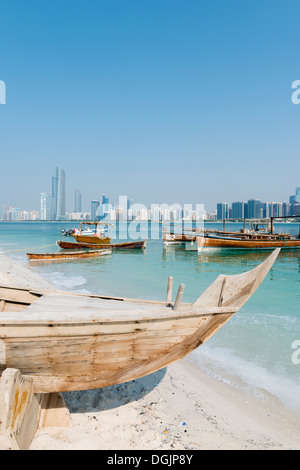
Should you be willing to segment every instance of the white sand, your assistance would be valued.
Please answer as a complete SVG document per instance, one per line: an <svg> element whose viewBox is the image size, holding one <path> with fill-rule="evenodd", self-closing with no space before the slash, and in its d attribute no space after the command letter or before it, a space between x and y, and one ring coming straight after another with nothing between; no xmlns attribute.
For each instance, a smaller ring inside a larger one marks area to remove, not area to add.
<svg viewBox="0 0 300 470"><path fill-rule="evenodd" d="M65 393L64 397L71 414L73 424L72 428L49 428L39 430L31 445L32 450L52 449L70 450L74 449L89 450L164 450L271 449L300 449L299 434L299 421L278 403L270 397L265 401L261 402L256 401L207 376L186 360L182 360L158 372L132 382L102 389Z"/></svg>
<svg viewBox="0 0 300 470"><path fill-rule="evenodd" d="M30 450L78 449L115 450L190 450L213 449L300 449L300 421L270 395L258 400L208 376L186 359L146 377L121 385L100 389L77 392L69 392L63 394L71 414L72 428L45 428L38 431L31 445ZM22 287L40 288L44 289L51 288L51 284L7 257L0 256L0 284L15 285L22 279Z"/></svg>

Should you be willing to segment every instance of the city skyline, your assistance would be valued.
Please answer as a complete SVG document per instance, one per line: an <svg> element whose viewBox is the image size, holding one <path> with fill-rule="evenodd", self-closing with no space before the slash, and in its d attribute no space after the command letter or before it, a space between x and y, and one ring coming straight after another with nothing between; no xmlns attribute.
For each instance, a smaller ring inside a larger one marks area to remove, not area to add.
<svg viewBox="0 0 300 470"><path fill-rule="evenodd" d="M99 220L107 218L118 221L124 212L130 219L137 218L141 220L159 219L198 219L201 212L201 217L207 220L258 218L300 216L300 187L295 187L295 194L289 196L288 201L263 201L259 199L250 199L243 201L225 202L218 202L214 211L208 211L203 203L196 203L196 210L192 203L181 205L175 202L170 204L162 203L152 203L150 209L142 202L137 202L125 196L119 196L118 203L110 201L109 196L103 193L101 197L90 201L90 207L88 211L82 211L82 195L80 189L74 188L74 210L66 211L66 174L63 168L56 166L55 171L55 176L52 176L52 192L40 192L40 208L31 212L10 206L2 206L1 220L74 220L78 219L85 220Z"/></svg>
<svg viewBox="0 0 300 470"><path fill-rule="evenodd" d="M290 98L295 91L291 86L299 78L293 45L297 43L299 2L292 0L288 3L263 1L239 2L232 0L217 3L217 8L202 0L192 0L184 5L177 0L158 2L117 1L113 4L91 0L89 8L83 11L80 2L72 2L72 8L55 0L49 5L43 3L2 0L1 7L2 22L0 40L6 46L0 50L1 78L6 84L6 103L0 106L0 139L1 173L5 175L0 187L0 203L35 208L39 206L39 195L48 186L48 175L57 162L68 173L68 188L78 188L82 194L82 210L88 210L89 201L98 197L98 192L110 194L112 199L128 192L135 201L196 204L200 199L211 212L224 195L230 201L252 199L283 201L299 183L300 166L298 137L300 124L300 106ZM68 189L66 195L67 211L73 209L74 191Z"/></svg>

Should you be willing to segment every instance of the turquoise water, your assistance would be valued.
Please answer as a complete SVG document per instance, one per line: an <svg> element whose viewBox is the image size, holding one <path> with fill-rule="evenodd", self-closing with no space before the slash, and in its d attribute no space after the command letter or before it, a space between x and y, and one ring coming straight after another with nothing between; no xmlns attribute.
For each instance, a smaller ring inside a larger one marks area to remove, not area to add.
<svg viewBox="0 0 300 470"><path fill-rule="evenodd" d="M300 413L300 365L296 359L300 357L292 346L295 341L300 341L300 250L282 251L267 277L253 296L237 314L205 344L188 357L200 368L219 379L259 394L262 389L278 398L288 408ZM156 299L165 299L168 276L172 275L174 279L174 298L180 282L185 284L184 301L193 302L219 274L235 274L249 270L264 260L269 253L265 252L241 251L237 252L227 251L201 253L191 250L186 250L184 246L164 246L161 239L148 240L146 250L115 251L110 255L96 259L29 265L37 272L63 289L86 293L90 292L110 295ZM0 251L27 265L26 252L57 251L56 239L71 240L61 236L61 230L77 227L76 223L17 222L19 223L0 223ZM276 231L298 234L299 224L276 224ZM141 238L149 238L150 234L148 224L144 223L139 228ZM242 226L238 224L228 224L227 228L237 230ZM222 224L209 224L210 228L221 228Z"/></svg>

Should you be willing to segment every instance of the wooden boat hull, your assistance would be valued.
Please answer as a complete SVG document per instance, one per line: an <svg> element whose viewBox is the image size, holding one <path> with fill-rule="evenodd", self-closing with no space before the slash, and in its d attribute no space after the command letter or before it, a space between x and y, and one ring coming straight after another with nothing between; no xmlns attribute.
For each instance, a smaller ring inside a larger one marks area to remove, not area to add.
<svg viewBox="0 0 300 470"><path fill-rule="evenodd" d="M110 244L111 240L111 238L107 237L103 237L100 235L87 235L73 234L73 236L77 242L81 242L90 244L95 245L97 245L102 244L100 245L106 244L104 245Z"/></svg>
<svg viewBox="0 0 300 470"><path fill-rule="evenodd" d="M163 240L164 244L179 244L183 243L196 241L196 235L190 235L171 233L163 233Z"/></svg>
<svg viewBox="0 0 300 470"><path fill-rule="evenodd" d="M273 249L277 248L290 249L300 249L300 239L281 239L271 240L267 238L258 240L252 239L248 239L242 238L240 239L232 237L206 237L198 236L197 239L198 251L207 248L218 248L259 249Z"/></svg>
<svg viewBox="0 0 300 470"><path fill-rule="evenodd" d="M0 336L0 373L9 368L18 369L25 376L33 378L35 393L46 393L97 388L121 383L141 377L164 367L184 357L206 341L230 319L252 295L269 271L280 250L275 250L265 261L255 268L243 274L231 276L220 275L193 304L179 303L179 290L174 304L169 301L170 293L168 288L167 301L163 302L137 299L118 298L65 292L41 292L4 286L0 287L0 307L1 313Z"/></svg>
<svg viewBox="0 0 300 470"><path fill-rule="evenodd" d="M146 248L146 240L139 240L137 241L123 242L114 244L110 243L109 246L106 244L101 244L97 245L93 244L78 242L79 243L61 241L57 241L58 246L63 249L70 249L74 250L79 249L101 248L120 249L142 249Z"/></svg>
<svg viewBox="0 0 300 470"><path fill-rule="evenodd" d="M27 258L31 261L37 261L41 260L43 261L62 260L60 261L67 260L82 259L89 258L93 258L103 256L109 254L111 254L111 250L106 250L100 249L102 250L80 251L65 252L43 253L27 253Z"/></svg>

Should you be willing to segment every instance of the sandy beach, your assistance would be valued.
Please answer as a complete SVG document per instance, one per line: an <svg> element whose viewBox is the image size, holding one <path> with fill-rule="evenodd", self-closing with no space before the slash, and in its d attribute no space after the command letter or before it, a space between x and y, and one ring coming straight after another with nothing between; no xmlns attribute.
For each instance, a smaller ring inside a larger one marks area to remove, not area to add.
<svg viewBox="0 0 300 470"><path fill-rule="evenodd" d="M72 418L72 427L63 429L55 428L40 429L37 433L29 449L36 450L161 450L260 450L300 449L299 436L299 420L269 396L259 401L241 393L201 372L185 359L153 374L132 382L102 389L63 393Z"/></svg>
<svg viewBox="0 0 300 470"><path fill-rule="evenodd" d="M262 393L258 398L206 375L187 358L150 375L131 382L101 389L64 393L65 402L71 414L72 426L67 428L44 428L37 431L29 450L194 450L243 449L247 450L254 449L300 449L299 431L300 427L299 419L286 409L274 398ZM11 284L22 281L23 287L47 288L52 287L50 283L31 272L30 280L27 275L28 270L7 257L0 256L0 283ZM34 287L31 283L34 275Z"/></svg>

